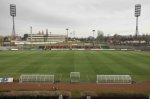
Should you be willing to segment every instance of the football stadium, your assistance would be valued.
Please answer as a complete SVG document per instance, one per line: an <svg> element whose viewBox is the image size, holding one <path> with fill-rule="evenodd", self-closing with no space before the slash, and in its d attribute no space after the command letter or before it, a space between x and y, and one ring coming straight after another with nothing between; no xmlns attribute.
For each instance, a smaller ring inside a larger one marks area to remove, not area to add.
<svg viewBox="0 0 150 99"><path fill-rule="evenodd" d="M148 9L150 9L150 1L142 0L99 0L27 0L23 2L19 0L0 0L0 45L0 99L150 99L150 35L149 31L150 21L149 19L150 15ZM141 5L142 7L142 17L141 14ZM132 14L134 9L134 17ZM12 31L10 34L11 28L12 25ZM132 19L135 17L136 20Z"/></svg>

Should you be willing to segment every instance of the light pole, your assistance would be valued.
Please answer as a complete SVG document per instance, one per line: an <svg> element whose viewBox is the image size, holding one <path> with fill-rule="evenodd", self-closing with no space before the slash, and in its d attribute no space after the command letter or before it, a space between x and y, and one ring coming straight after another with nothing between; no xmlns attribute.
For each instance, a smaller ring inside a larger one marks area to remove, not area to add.
<svg viewBox="0 0 150 99"><path fill-rule="evenodd" d="M95 38L94 37L95 30L91 30L93 31L93 47L95 45L94 42Z"/></svg>
<svg viewBox="0 0 150 99"><path fill-rule="evenodd" d="M51 47L52 37L51 33L52 35L52 32L49 32L50 36L50 49L51 51Z"/></svg>
<svg viewBox="0 0 150 99"><path fill-rule="evenodd" d="M95 30L91 30L93 31L93 39L94 37Z"/></svg>
<svg viewBox="0 0 150 99"><path fill-rule="evenodd" d="M31 44L30 49L32 49L32 26L30 26L30 34L31 32L30 37L30 46Z"/></svg>
<svg viewBox="0 0 150 99"><path fill-rule="evenodd" d="M12 39L15 40L16 39L15 26L14 17L16 17L16 5L14 4L10 4L10 15L12 16L13 22L12 37Z"/></svg>
<svg viewBox="0 0 150 99"><path fill-rule="evenodd" d="M67 34L67 43L68 41L68 30L70 29L66 28Z"/></svg>
<svg viewBox="0 0 150 99"><path fill-rule="evenodd" d="M135 7L135 11L136 23L136 34L135 35L137 40L139 34L138 25L138 17L140 16L141 12L141 4L136 4Z"/></svg>
<svg viewBox="0 0 150 99"><path fill-rule="evenodd" d="M31 32L30 36L30 40L32 43L32 26L30 26L30 34Z"/></svg>

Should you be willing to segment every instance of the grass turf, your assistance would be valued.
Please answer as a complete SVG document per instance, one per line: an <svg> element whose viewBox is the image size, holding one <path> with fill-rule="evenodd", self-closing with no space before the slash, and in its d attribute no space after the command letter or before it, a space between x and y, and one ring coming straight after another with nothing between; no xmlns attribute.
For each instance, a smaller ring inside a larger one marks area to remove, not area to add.
<svg viewBox="0 0 150 99"><path fill-rule="evenodd" d="M7 76L12 76L17 78L22 74L55 74L55 79L62 82L68 82L69 80L69 73L74 71L79 72L80 72L81 76L81 82L95 82L96 80L96 75L99 74L117 74L115 75L122 74L128 74L132 76L133 80L138 81L150 81L150 52L127 51L126 51L1 51L0 54L0 76L2 77Z"/></svg>

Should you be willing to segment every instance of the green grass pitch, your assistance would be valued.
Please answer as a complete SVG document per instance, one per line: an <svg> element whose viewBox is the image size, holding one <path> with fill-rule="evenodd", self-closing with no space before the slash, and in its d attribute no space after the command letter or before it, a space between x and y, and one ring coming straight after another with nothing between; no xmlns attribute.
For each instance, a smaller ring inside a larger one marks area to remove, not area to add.
<svg viewBox="0 0 150 99"><path fill-rule="evenodd" d="M128 74L132 76L133 80L138 81L150 81L150 52L127 51L1 51L0 54L0 77L8 76L12 76L18 78L19 78L20 74L55 74L55 80L63 82L68 82L69 80L69 76L70 72L80 72L81 76L81 82L95 82L96 80L96 75L99 74L112 74L116 75L121 74Z"/></svg>

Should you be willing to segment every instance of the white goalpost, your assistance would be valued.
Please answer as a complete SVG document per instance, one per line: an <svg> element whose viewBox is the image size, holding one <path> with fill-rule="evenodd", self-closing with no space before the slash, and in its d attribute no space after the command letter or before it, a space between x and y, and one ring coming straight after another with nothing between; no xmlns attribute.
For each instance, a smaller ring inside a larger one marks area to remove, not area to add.
<svg viewBox="0 0 150 99"><path fill-rule="evenodd" d="M70 72L70 81L71 83L75 83L80 82L80 72Z"/></svg>

